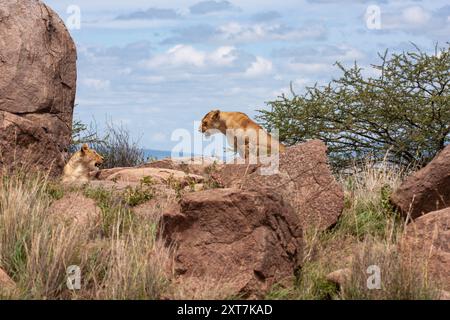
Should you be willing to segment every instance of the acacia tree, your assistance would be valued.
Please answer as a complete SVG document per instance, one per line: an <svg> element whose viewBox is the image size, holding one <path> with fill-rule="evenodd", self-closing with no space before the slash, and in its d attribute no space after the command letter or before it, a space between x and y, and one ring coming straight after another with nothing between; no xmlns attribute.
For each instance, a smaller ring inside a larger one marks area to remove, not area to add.
<svg viewBox="0 0 450 320"><path fill-rule="evenodd" d="M292 98L283 94L276 101L266 102L270 110L260 110L259 120L269 131L273 128L279 128L280 140L290 145L310 139L322 139L328 146L330 158L335 166L341 167L370 156L376 160L384 158L388 153L388 159L396 164L422 166L432 159L450 140L450 46L448 42L446 47L439 49L437 45L433 54L427 54L415 46L415 51L389 55L387 51L379 56L382 63L371 66L379 71L379 76L365 78L362 74L362 70L356 63L350 68L346 68L340 63L335 63L342 73L340 78L323 87L315 86L306 88L304 95L296 95L291 87Z"/></svg>

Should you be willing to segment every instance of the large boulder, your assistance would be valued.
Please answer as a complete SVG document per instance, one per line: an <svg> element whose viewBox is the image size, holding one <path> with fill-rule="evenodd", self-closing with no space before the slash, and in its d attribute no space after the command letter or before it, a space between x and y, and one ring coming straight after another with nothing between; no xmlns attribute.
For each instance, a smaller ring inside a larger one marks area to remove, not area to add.
<svg viewBox="0 0 450 320"><path fill-rule="evenodd" d="M426 271L429 276L441 289L450 291L450 208L428 213L416 219L407 226L406 231L401 243L401 247L407 261L411 262L415 267L420 266L426 266Z"/></svg>
<svg viewBox="0 0 450 320"><path fill-rule="evenodd" d="M181 278L196 279L200 286L204 279L213 279L232 289L233 294L245 298L261 298L275 284L292 279L296 270L300 267L302 256L302 231L298 218L291 207L279 195L262 190L258 191L245 191L228 189L216 189L186 194L179 203L164 213L161 220L164 238L176 248L175 259L175 271Z"/></svg>
<svg viewBox="0 0 450 320"><path fill-rule="evenodd" d="M405 181L391 196L391 201L405 217L409 216L413 219L429 212L442 209L450 206L450 146L447 146L444 150L439 153L429 164L420 170L408 177Z"/></svg>
<svg viewBox="0 0 450 320"><path fill-rule="evenodd" d="M62 20L45 4L37 0L1 0L0 6L0 167L31 165L36 169L49 170L53 174L61 173L64 165L64 153L70 142L76 83L76 47Z"/></svg>
<svg viewBox="0 0 450 320"><path fill-rule="evenodd" d="M318 140L314 140L287 148L285 152L279 155L279 166L278 171L271 175L261 171L268 168L265 164L255 168L255 165L233 165L225 166L224 173L218 172L220 181L227 187L236 187L246 190L253 190L268 189L275 194L280 194L293 207L301 222L303 229L309 228L323 230L329 228L335 224L342 213L344 205L344 194L342 188L331 173L328 163L325 144Z"/></svg>

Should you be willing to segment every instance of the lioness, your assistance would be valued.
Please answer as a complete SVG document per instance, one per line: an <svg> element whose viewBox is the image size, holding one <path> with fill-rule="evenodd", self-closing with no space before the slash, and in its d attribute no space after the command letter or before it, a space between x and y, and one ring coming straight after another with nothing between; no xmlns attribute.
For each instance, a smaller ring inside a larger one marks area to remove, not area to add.
<svg viewBox="0 0 450 320"><path fill-rule="evenodd" d="M216 129L226 136L228 142L233 148L234 152L237 152L242 157L247 160L251 154L257 157L265 155L269 156L285 150L285 146L275 139L260 126L252 120L245 114L241 112L222 112L219 110L213 110L203 117L199 130L207 136L211 134L210 130Z"/></svg>
<svg viewBox="0 0 450 320"><path fill-rule="evenodd" d="M76 152L70 159L64 168L62 182L88 182L90 179L90 172L100 170L97 166L103 163L103 157L98 154L95 150L89 148L87 144L83 144L80 151Z"/></svg>

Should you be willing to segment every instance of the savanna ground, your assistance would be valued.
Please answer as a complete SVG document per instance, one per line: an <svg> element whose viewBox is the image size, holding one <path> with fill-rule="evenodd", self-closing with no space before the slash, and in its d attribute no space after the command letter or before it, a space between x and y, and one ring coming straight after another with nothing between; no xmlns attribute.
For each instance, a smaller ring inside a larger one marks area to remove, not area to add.
<svg viewBox="0 0 450 320"><path fill-rule="evenodd" d="M227 289L208 279L202 284L180 283L174 279L171 267L172 252L157 236L158 220L165 205L155 207L154 212L144 216L135 214L134 207L154 197L151 181L142 181L140 186L126 189L120 193L86 185L69 187L42 175L32 175L24 170L13 174L4 174L0 183L0 268L6 271L17 284L17 289L1 293L2 299L159 299L164 298L187 299L235 299ZM437 292L426 276L426 264L408 267L400 257L396 246L405 227L405 221L399 217L389 203L389 195L401 182L406 173L385 163L376 165L368 162L336 176L345 190L345 209L337 224L329 231L305 230L305 249L303 267L290 287L275 285L267 295L267 299L434 299ZM63 197L66 193L79 193L93 200L101 210L100 220L81 224L59 219L49 209L53 202ZM327 273L346 267L351 268L353 272L344 290L340 290L336 285L326 280ZM71 265L78 265L82 271L82 285L80 290L68 290L66 284L66 268ZM369 290L366 285L367 269L372 264L381 268L381 290Z"/></svg>

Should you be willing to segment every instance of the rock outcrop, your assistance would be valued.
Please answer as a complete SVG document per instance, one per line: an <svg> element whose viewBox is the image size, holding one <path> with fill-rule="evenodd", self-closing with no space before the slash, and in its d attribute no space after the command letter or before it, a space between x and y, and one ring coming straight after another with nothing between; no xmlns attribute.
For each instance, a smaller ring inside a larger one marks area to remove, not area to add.
<svg viewBox="0 0 450 320"><path fill-rule="evenodd" d="M26 165L42 170L49 170L53 174L60 174L64 165L64 153L70 141L76 84L76 47L62 20L48 6L37 0L1 0L0 6L0 167L6 167Z"/></svg>
<svg viewBox="0 0 450 320"><path fill-rule="evenodd" d="M391 197L391 201L405 217L409 216L414 219L426 213L445 208L450 206L450 146L448 146L443 150L426 166L408 177L402 185L395 191Z"/></svg>
<svg viewBox="0 0 450 320"><path fill-rule="evenodd" d="M121 170L114 172L106 177L105 176L105 180L110 181L133 182L139 182L143 180L141 179L149 178L153 181L159 183L167 182L168 183L173 182L177 182L183 187L188 185L191 183L199 183L203 181L203 177L198 175L188 174L182 171L168 169L152 168L122 168Z"/></svg>
<svg viewBox="0 0 450 320"><path fill-rule="evenodd" d="M168 169L182 171L186 173L198 175L207 175L216 170L224 166L222 162L215 159L204 157L194 157L190 158L182 158L176 159L168 158L160 160L154 161L144 164L139 167L147 168L151 168Z"/></svg>
<svg viewBox="0 0 450 320"><path fill-rule="evenodd" d="M168 242L176 246L175 261L175 271L180 277L197 278L199 283L205 278L214 279L233 289L234 295L245 298L261 298L275 284L291 279L300 265L302 256L302 231L298 219L291 206L278 195L267 191L247 191L226 188L228 189L216 189L186 194L177 205L165 212L162 217L163 233Z"/></svg>
<svg viewBox="0 0 450 320"><path fill-rule="evenodd" d="M99 223L101 219L101 209L96 204L94 200L86 197L81 194L73 192L69 192L62 198L53 202L49 208L49 212L57 223L67 223L71 224L74 223L78 225L86 226L95 225Z"/></svg>
<svg viewBox="0 0 450 320"><path fill-rule="evenodd" d="M344 205L344 196L342 188L334 178L329 168L325 144L318 140L314 140L287 148L279 157L279 168L278 173L267 175L262 174L263 165L257 168L250 166L246 172L246 165L233 165L222 170L228 170L230 174L222 174L222 180L230 183L225 187L237 187L247 190L269 189L273 194L280 194L286 202L290 203L301 222L303 229L312 228L324 230L334 225L342 213ZM235 172L234 176L231 171Z"/></svg>
<svg viewBox="0 0 450 320"><path fill-rule="evenodd" d="M450 208L445 209L429 213L416 219L407 226L405 235L401 243L401 249L407 260L411 262L416 266L421 265L427 266L427 273L434 282L444 290L450 291Z"/></svg>

